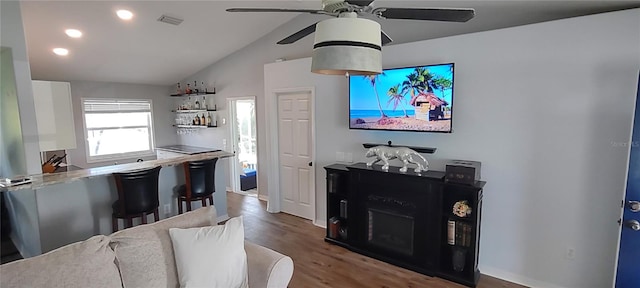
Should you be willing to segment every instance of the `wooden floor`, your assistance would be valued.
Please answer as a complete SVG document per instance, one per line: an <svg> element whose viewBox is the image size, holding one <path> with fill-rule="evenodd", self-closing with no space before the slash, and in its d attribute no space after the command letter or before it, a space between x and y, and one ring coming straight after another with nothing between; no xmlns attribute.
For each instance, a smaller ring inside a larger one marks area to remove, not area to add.
<svg viewBox="0 0 640 288"><path fill-rule="evenodd" d="M260 201L256 198L228 192L227 196L229 217L243 215L245 231L245 237L250 241L272 249L292 257L295 266L293 277L289 286L293 288L300 287L417 287L425 288L460 287L464 286L438 278L426 276L415 272L394 266L350 251L341 247L324 242L325 230L312 224L311 221L283 213L273 214L266 212L266 202ZM488 276L482 275L477 287L484 288L507 287L525 287Z"/></svg>

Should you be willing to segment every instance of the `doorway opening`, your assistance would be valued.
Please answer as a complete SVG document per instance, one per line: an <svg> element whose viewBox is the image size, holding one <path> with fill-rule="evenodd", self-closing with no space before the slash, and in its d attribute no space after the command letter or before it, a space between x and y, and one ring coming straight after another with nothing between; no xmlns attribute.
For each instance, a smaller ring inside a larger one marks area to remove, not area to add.
<svg viewBox="0 0 640 288"><path fill-rule="evenodd" d="M229 98L230 116L231 121L230 125L233 150L235 155L234 159L231 163L232 191L238 193L256 197L260 194L257 189L257 133L255 97L239 97L235 98Z"/></svg>

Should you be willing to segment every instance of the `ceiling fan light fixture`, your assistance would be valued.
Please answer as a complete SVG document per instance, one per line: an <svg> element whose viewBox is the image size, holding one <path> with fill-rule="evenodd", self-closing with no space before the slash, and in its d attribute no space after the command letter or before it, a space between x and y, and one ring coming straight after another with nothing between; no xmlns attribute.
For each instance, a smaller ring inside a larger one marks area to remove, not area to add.
<svg viewBox="0 0 640 288"><path fill-rule="evenodd" d="M380 24L371 20L359 18L343 17L339 17L322 21L316 24L314 47L312 55L312 63L311 72L320 74L335 75L374 75L382 73L381 54L381 31Z"/></svg>

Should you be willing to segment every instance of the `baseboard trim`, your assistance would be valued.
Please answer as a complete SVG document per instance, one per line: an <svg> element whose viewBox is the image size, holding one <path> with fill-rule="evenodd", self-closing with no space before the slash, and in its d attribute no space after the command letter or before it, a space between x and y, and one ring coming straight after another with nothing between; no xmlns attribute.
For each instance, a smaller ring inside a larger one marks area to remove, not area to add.
<svg viewBox="0 0 640 288"><path fill-rule="evenodd" d="M499 269L482 265L480 265L479 268L480 272L483 274L503 280L530 287L558 288L567 288L565 287L543 281L537 280L520 275L509 272Z"/></svg>
<svg viewBox="0 0 640 288"><path fill-rule="evenodd" d="M268 201L269 199L268 200L268 195L266 195L258 194L258 199L262 201Z"/></svg>
<svg viewBox="0 0 640 288"><path fill-rule="evenodd" d="M217 216L217 219L216 219L218 223L220 223L224 221L229 220L230 218L228 214L223 214L225 215Z"/></svg>
<svg viewBox="0 0 640 288"><path fill-rule="evenodd" d="M326 229L326 221L324 220L314 220L312 223L316 226Z"/></svg>

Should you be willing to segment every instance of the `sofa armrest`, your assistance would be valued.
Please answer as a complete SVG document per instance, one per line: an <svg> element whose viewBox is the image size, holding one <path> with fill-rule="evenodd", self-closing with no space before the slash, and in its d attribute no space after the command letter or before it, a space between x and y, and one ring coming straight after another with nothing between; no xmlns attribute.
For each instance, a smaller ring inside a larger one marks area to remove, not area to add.
<svg viewBox="0 0 640 288"><path fill-rule="evenodd" d="M247 255L249 287L256 288L260 288L264 287L269 288L283 288L287 286L293 274L294 267L292 259L287 256L262 246L245 241L245 250Z"/></svg>

